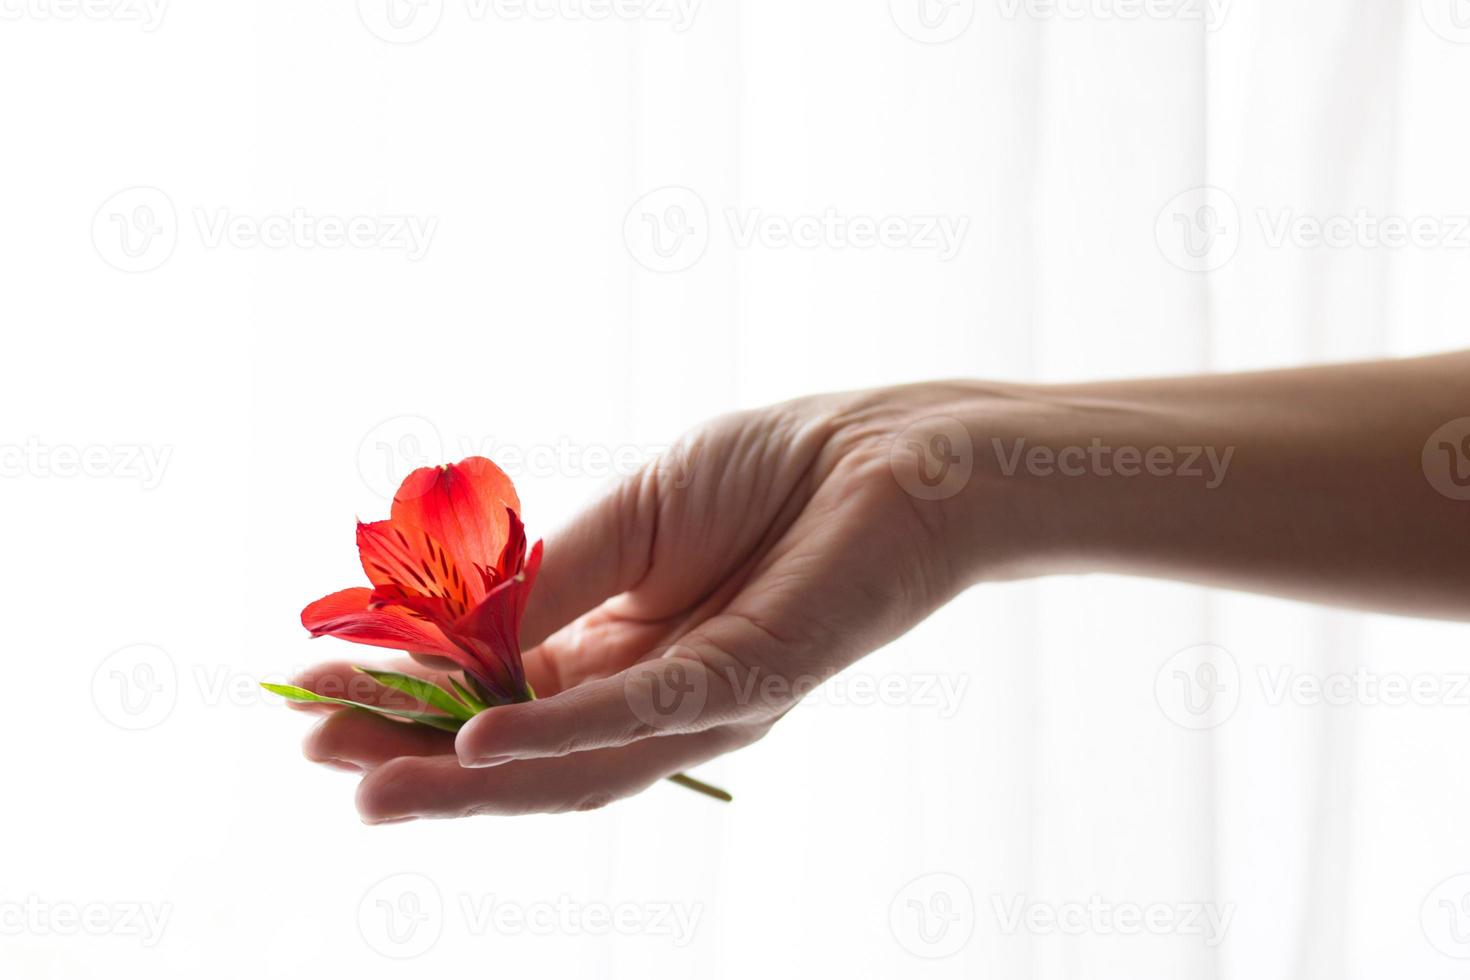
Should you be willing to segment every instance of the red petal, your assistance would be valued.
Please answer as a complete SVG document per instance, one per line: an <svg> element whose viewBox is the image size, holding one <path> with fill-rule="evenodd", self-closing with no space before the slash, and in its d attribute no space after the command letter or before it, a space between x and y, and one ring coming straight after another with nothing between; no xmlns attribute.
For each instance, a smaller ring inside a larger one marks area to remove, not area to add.
<svg viewBox="0 0 1470 980"><path fill-rule="evenodd" d="M476 637L462 633L457 622L458 614L452 612L446 599L423 595L392 585L383 585L371 591L372 608L390 608L404 611L438 628L452 646L442 654L478 679L488 692L500 701L522 700L518 693L524 689L518 674L511 670L487 643Z"/></svg>
<svg viewBox="0 0 1470 980"><path fill-rule="evenodd" d="M492 590L484 601L452 628L457 638L470 640L477 655L488 662L497 664L511 675L513 682L512 689L518 693L525 686L519 637L523 613L538 572L543 550L542 542L538 541L531 551L522 569L515 575Z"/></svg>
<svg viewBox="0 0 1470 980"><path fill-rule="evenodd" d="M301 622L315 636L332 635L355 642L407 651L427 652L448 656L459 651L435 625L411 616L408 610L393 607L371 608L372 592L365 588L353 588L334 593L311 603L302 611Z"/></svg>
<svg viewBox="0 0 1470 980"><path fill-rule="evenodd" d="M457 618L483 598L484 588L474 589L482 577L475 572L473 585L449 557L447 551L423 531L411 529L406 532L388 520L369 524L358 523L357 539L362 565L370 581L380 589L390 588L399 592L443 599L448 606L450 618Z"/></svg>
<svg viewBox="0 0 1470 980"><path fill-rule="evenodd" d="M524 526L515 512L508 510L509 530L507 540L496 564L497 581L502 582L513 577L523 569L526 558L526 538Z"/></svg>
<svg viewBox="0 0 1470 980"><path fill-rule="evenodd" d="M411 539L414 529L425 533L447 551L450 562L458 566L465 579L476 579L475 569L495 569L511 533L508 511L519 512L520 504L511 480L491 460L472 456L456 464L416 470L405 479L393 501L391 523Z"/></svg>

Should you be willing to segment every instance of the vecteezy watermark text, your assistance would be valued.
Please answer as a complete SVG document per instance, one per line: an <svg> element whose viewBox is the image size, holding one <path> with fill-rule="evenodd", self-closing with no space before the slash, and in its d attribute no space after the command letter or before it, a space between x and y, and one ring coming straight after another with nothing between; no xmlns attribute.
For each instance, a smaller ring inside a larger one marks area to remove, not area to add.
<svg viewBox="0 0 1470 980"><path fill-rule="evenodd" d="M590 443L563 438L543 443L515 443L484 435L447 438L436 423L422 416L402 415L383 420L365 434L358 447L358 470L365 485L381 497L392 498L404 479L415 469L437 465L447 459L482 456L490 459L515 481L523 477L601 480L630 477L655 464L666 468L671 488L684 489L693 478L694 456L668 444Z"/></svg>
<svg viewBox="0 0 1470 980"><path fill-rule="evenodd" d="M144 643L119 648L102 659L94 670L91 687L93 703L99 715L110 724L127 731L145 731L156 727L170 718L181 701L211 709L252 708L259 705L279 705L286 702L280 695L263 690L261 681L291 685L313 665L301 664L295 670L250 671L228 663L192 663L181 669L172 655L157 645ZM390 708L415 709L419 702L403 692L384 691L370 676L355 673L344 676L318 675L312 687L320 695L355 701L374 700Z"/></svg>
<svg viewBox="0 0 1470 980"><path fill-rule="evenodd" d="M172 445L155 446L144 444L47 444L31 436L24 443L0 445L0 478L73 479L78 478L136 480L144 490L153 490L161 483L173 452Z"/></svg>
<svg viewBox="0 0 1470 980"><path fill-rule="evenodd" d="M48 901L34 894L17 901L0 900L0 936L16 937L25 936L41 937L110 936L138 939L143 947L152 948L160 942L173 912L173 903L93 901L81 903L70 901Z"/></svg>
<svg viewBox="0 0 1470 980"><path fill-rule="evenodd" d="M1211 185L1189 189L1172 198L1158 214L1155 224L1156 244L1165 259L1186 272L1215 272L1231 262L1254 225L1253 240L1270 250L1326 251L1470 250L1470 214L1396 213L1364 207L1334 212L1310 212L1294 206L1257 206L1245 216L1232 194L1220 187Z"/></svg>
<svg viewBox="0 0 1470 980"><path fill-rule="evenodd" d="M206 248L231 247L241 249L260 247L271 249L378 249L404 252L409 261L417 261L426 254L438 225L438 217L410 215L351 215L313 214L299 207L285 213L259 215L236 212L228 208L196 209L194 215L200 239Z"/></svg>
<svg viewBox="0 0 1470 980"><path fill-rule="evenodd" d="M492 18L503 23L543 23L555 21L582 23L608 22L666 24L676 33L684 33L692 26L702 0L461 0L448 4L452 17L477 24ZM357 0L359 18L370 33L384 41L395 44L411 44L422 40L435 32L444 16L447 0Z"/></svg>
<svg viewBox="0 0 1470 980"><path fill-rule="evenodd" d="M71 22L81 20L98 22L103 21L138 24L143 32L154 32L162 23L169 0L0 0L0 21L19 21L23 20Z"/></svg>
<svg viewBox="0 0 1470 980"><path fill-rule="evenodd" d="M940 261L950 261L957 256L970 226L969 216L936 214L872 216L844 214L831 207L818 214L790 215L770 214L760 208L728 208L723 212L734 243L741 250L757 246L769 249L864 249L913 250L934 252Z"/></svg>
<svg viewBox="0 0 1470 980"><path fill-rule="evenodd" d="M1028 475L1040 477L1060 476L1073 478L1087 476L1131 478L1145 476L1202 479L1207 489L1216 489L1224 482L1235 448L1227 446L1223 451L1213 446L1113 446L1096 437L1087 444L1058 447L1043 445L1028 446L1025 437L1008 441L997 438L991 440L1000 473L1009 478L1024 469Z"/></svg>
<svg viewBox="0 0 1470 980"><path fill-rule="evenodd" d="M463 892L446 897L436 882L421 873L405 872L383 878L365 890L358 907L358 926L365 943L378 954L394 959L406 959L425 954L436 944L451 919L470 936L638 936L667 941L678 949L692 943L703 917L704 907L699 902L583 900L566 894L544 900Z"/></svg>
<svg viewBox="0 0 1470 980"><path fill-rule="evenodd" d="M228 207L196 207L191 210L193 232L204 249L334 251L341 250L399 252L412 262L426 256L438 227L438 217L412 214L337 214L296 207L286 211L244 212ZM172 198L159 188L141 185L118 191L101 204L93 216L91 232L94 247L103 260L120 271L138 274L159 268L173 255L188 224L181 222Z"/></svg>
<svg viewBox="0 0 1470 980"><path fill-rule="evenodd" d="M1387 709L1402 708L1463 710L1470 707L1470 672L1381 672L1360 664L1348 670L1320 671L1304 669L1292 664L1257 664L1253 673L1243 672L1233 653L1215 644L1202 644L1178 651L1164 662L1155 675L1155 699L1164 716L1181 727L1193 730L1215 729L1230 719L1253 686L1255 703L1264 708L1336 709L1341 708Z"/></svg>
<svg viewBox="0 0 1470 980"><path fill-rule="evenodd" d="M967 215L928 213L882 215L843 211L833 207L802 213L775 213L760 207L726 207L723 216L730 242L735 249L858 251L877 249L933 254L941 262L952 261L961 252L972 221ZM701 259L710 245L713 229L709 211L702 196L688 187L666 186L646 193L632 205L624 217L623 234L628 252L637 263L652 272L669 273L687 270Z"/></svg>
<svg viewBox="0 0 1470 980"><path fill-rule="evenodd" d="M1025 894L991 894L988 905L999 935L1067 936L1194 937L1211 949L1224 943L1237 910L1235 904L1197 901L1133 901L1108 899L1096 894L1083 899L1054 901L1037 899ZM911 880L896 892L889 906L889 925L896 942L911 954L924 959L942 959L962 951L974 932L980 912L967 881L951 873L935 872Z"/></svg>
<svg viewBox="0 0 1470 980"><path fill-rule="evenodd" d="M996 0L1001 17L1006 20L1027 19L1053 21L1174 21L1203 23L1207 30L1214 31L1224 25L1234 0Z"/></svg>
<svg viewBox="0 0 1470 980"><path fill-rule="evenodd" d="M970 677L960 674L899 673L876 675L850 671L829 677L814 675L786 676L758 668L709 667L696 660L692 652L675 645L662 658L644 662L624 674L624 698L635 716L651 727L662 731L691 727L710 705L712 693L718 693L717 710L739 709L759 714L782 712L796 705L823 705L836 708L909 708L932 711L946 721L958 714L969 687Z"/></svg>
<svg viewBox="0 0 1470 980"><path fill-rule="evenodd" d="M1201 938L1205 946L1213 948L1224 942L1236 910L1234 903L1219 905L1208 902L1148 902L1109 901L1095 895L1083 901L1037 901L1022 895L1005 897L997 895L991 897L991 905L1000 931L1009 936L1022 931L1035 935L1119 935L1188 936Z"/></svg>

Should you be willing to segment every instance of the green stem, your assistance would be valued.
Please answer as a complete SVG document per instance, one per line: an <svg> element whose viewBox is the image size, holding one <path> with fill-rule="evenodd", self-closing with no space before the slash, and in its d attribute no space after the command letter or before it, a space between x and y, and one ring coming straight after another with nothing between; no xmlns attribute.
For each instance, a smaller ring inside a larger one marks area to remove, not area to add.
<svg viewBox="0 0 1470 980"><path fill-rule="evenodd" d="M733 797L727 792L683 773L679 773L668 777L670 781L723 802L733 802Z"/></svg>

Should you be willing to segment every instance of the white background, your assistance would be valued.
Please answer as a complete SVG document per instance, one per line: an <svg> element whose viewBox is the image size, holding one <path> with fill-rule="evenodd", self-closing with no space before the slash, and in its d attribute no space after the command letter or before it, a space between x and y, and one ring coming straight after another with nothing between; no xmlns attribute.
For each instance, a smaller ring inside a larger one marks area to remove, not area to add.
<svg viewBox="0 0 1470 980"><path fill-rule="evenodd" d="M1451 677L1470 670L1465 630L1130 580L1062 579L972 592L846 677L900 685L887 704L834 688L793 713L760 745L700 770L739 797L724 808L667 785L596 814L363 828L352 810L353 779L299 758L303 721L252 687L348 647L307 640L296 618L306 600L359 582L351 519L377 517L406 461L510 453L532 535L546 533L609 483L604 452L642 459L706 416L808 392L954 375L1037 381L1235 369L1467 347L1470 237L1451 220L1470 213L1470 8L1461 0L1237 0L1218 15L1165 3L1140 16L1073 0L1064 12L1000 0L899 0L642 4L601 19L570 2L538 9L431 0L393 28L381 2L66 6L65 0L0 0L0 307L5 359L0 500L9 679L0 857L0 976L52 978L499 975L626 977L1454 977L1468 967L1466 880L1470 858L1465 705L1270 704L1258 671ZM781 227L831 210L847 219L965 219L957 254L823 237L811 248L741 240L732 228L758 213ZM1006 929L1015 902L1053 908L1088 900L1169 912L1202 902L1232 915L1223 943L1193 932ZM1230 718L1199 732L1173 723L1170 657L1204 643L1237 668ZM1360 213L1376 219L1427 216L1446 225L1440 241L1391 249L1356 236L1333 247L1271 237L1276 223ZM299 229L264 245L247 235L297 212L313 220L366 218L369 236L405 216L432 230L422 256L382 241L330 247ZM475 916L491 902L534 915L562 906L550 930L484 926ZM601 909L644 926L603 936L568 917ZM161 937L127 927L133 906L167 915ZM66 935L66 909L99 915L98 935ZM912 678L963 685L952 712ZM414 910L419 928L388 934L384 909ZM1211 250L1191 257L1182 231L1219 230ZM133 450L168 455L160 470L127 462Z"/></svg>

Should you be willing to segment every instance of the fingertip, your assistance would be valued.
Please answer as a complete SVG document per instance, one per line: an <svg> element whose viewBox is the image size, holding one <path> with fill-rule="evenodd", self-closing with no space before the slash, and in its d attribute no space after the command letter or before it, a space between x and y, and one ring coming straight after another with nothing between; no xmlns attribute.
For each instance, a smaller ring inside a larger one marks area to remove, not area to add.
<svg viewBox="0 0 1470 980"><path fill-rule="evenodd" d="M508 710L511 706L501 706L480 713L468 720L460 729L455 738L455 752L461 766L465 768L484 768L510 760L510 755L495 748L502 719L498 713Z"/></svg>
<svg viewBox="0 0 1470 980"><path fill-rule="evenodd" d="M356 808L362 821L369 825L403 821L417 816L410 805L415 760L410 758L391 759L368 774L360 781L355 796Z"/></svg>
<svg viewBox="0 0 1470 980"><path fill-rule="evenodd" d="M322 745L326 720L311 728L302 741L302 754L310 762L321 764L326 763L330 757L323 750Z"/></svg>

